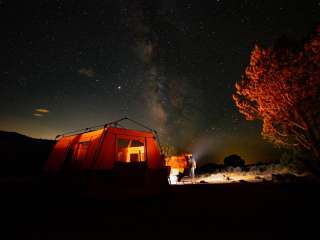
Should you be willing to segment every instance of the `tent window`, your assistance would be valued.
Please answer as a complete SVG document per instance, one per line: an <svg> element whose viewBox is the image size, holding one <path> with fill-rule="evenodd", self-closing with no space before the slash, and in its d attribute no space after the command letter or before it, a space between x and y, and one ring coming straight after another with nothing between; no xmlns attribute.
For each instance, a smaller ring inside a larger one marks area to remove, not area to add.
<svg viewBox="0 0 320 240"><path fill-rule="evenodd" d="M126 162L128 163L133 162L144 162L145 160L145 145L144 140L137 140L118 138L117 143L117 161Z"/></svg>
<svg viewBox="0 0 320 240"><path fill-rule="evenodd" d="M143 147L144 146L144 142L141 142L137 140L132 140L131 147Z"/></svg>
<svg viewBox="0 0 320 240"><path fill-rule="evenodd" d="M117 144L118 142L118 148L127 148L129 145L129 139L123 139L119 138Z"/></svg>

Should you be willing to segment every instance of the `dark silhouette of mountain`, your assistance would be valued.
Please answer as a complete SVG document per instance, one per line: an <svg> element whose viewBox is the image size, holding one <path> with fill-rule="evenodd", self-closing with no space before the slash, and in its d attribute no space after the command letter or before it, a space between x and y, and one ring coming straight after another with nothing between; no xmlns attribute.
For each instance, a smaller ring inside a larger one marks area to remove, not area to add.
<svg viewBox="0 0 320 240"><path fill-rule="evenodd" d="M32 175L41 173L43 166L47 159L54 145L55 141L53 140L36 139L14 132L0 131L0 176L13 175Z"/></svg>

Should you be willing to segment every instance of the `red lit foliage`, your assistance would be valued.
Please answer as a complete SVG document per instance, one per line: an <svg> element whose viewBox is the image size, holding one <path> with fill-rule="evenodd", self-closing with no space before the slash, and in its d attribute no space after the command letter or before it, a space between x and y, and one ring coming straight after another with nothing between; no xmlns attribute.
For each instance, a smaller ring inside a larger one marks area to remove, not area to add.
<svg viewBox="0 0 320 240"><path fill-rule="evenodd" d="M249 65L246 67L245 72L240 81L235 85L236 91L233 98L240 112L249 120L261 119L263 123L262 136L279 146L303 148L309 150L318 158L320 153L319 147L320 137L320 25L316 31L304 44L300 49L294 49L288 46L283 47L263 48L256 45L252 51Z"/></svg>

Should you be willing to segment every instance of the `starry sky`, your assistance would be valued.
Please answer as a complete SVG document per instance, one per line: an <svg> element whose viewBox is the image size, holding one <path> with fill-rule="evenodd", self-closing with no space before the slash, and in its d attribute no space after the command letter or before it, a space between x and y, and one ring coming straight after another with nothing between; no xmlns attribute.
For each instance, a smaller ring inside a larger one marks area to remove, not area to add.
<svg viewBox="0 0 320 240"><path fill-rule="evenodd" d="M249 60L250 52L256 43L268 48L280 37L285 35L293 39L300 39L306 36L319 21L320 11L320 1L213 0L209 1L172 0L154 1L132 1L128 0L108 1L51 0L31 1L0 0L1 35L0 78L0 130L14 131L38 138L52 138L63 132L100 124L128 116L158 130L163 144L173 145L182 150L191 150L200 155L207 151L212 152L218 160L229 154L238 153L248 162L267 161L279 156L279 150L262 140L260 134L261 122L247 122L238 112L231 98L235 82L239 80Z"/></svg>

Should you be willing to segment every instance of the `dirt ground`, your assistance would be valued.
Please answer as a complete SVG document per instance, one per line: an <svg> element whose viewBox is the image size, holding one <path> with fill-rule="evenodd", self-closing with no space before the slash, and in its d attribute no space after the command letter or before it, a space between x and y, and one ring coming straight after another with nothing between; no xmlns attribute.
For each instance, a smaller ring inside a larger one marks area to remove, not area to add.
<svg viewBox="0 0 320 240"><path fill-rule="evenodd" d="M0 208L1 216L2 235L15 239L111 239L108 237L124 237L132 239L143 237L151 239L155 237L181 239L185 237L206 235L212 239L289 239L299 233L304 235L303 239L311 239L307 237L318 232L319 204L319 185L307 183L282 184L266 183L240 183L220 185L211 185L207 184L172 186L155 195L133 196L120 197L111 199L87 196L86 193L76 194L68 192L51 192L51 189L43 189L42 184L24 183L11 181L1 181L0 187L2 199ZM10 239L5 236L0 239Z"/></svg>

